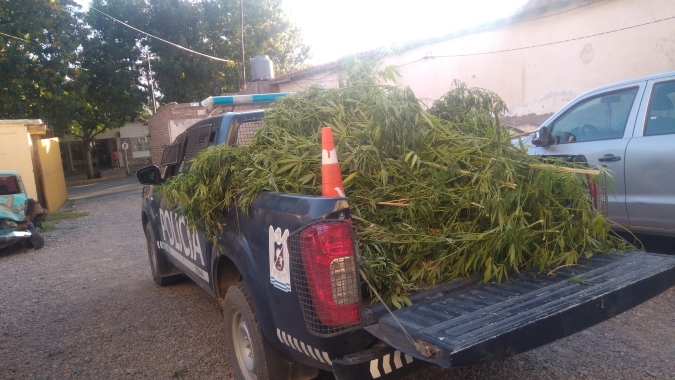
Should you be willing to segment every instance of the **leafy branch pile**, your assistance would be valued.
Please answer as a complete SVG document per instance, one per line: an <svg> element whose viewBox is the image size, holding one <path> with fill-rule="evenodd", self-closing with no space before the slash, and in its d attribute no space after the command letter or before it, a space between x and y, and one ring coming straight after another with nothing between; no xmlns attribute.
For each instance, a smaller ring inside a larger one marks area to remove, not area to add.
<svg viewBox="0 0 675 380"><path fill-rule="evenodd" d="M337 89L310 88L299 94L281 99L265 117L264 125L248 147L213 146L196 157L189 172L167 182L163 189L170 198L184 208L191 226L201 225L212 239L217 233L219 216L233 204L246 211L260 192L272 191L317 195L321 193L320 129L324 124L332 127L344 182L359 240L360 266L386 301L397 307L409 303L407 295L414 290L462 276L477 274L484 280L504 279L508 273L528 268L544 269L548 267L575 263L579 257L626 248L622 242L610 235L606 219L592 207L587 189L589 178L573 167L545 164L511 144L507 129L497 121L496 114L505 109L504 103L490 91L468 88L457 81L450 92L426 111L410 89L380 83L395 79L393 68L375 73L369 64L361 62L351 67L347 86Z"/></svg>

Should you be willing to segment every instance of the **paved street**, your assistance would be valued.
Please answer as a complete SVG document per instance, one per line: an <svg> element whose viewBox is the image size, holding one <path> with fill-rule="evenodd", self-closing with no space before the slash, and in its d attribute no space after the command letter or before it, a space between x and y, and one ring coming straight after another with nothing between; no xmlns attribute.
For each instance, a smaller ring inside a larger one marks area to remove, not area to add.
<svg viewBox="0 0 675 380"><path fill-rule="evenodd" d="M134 175L128 177L119 179L114 179L105 181L69 186L67 189L69 199L74 200L97 197L105 195L118 194L122 194L128 192L135 192L140 193L142 186Z"/></svg>
<svg viewBox="0 0 675 380"><path fill-rule="evenodd" d="M133 177L68 188L75 210L89 212L89 216L59 224L60 229L45 234L46 247L40 251L13 249L0 251L0 379L228 379L232 376L223 342L222 321L218 304L189 279L165 288L156 287L151 278L143 234L140 227L140 187ZM613 319L568 338L506 360L453 370L430 369L409 378L434 380L475 379L641 379L645 378L672 379L675 375L675 288L658 297Z"/></svg>

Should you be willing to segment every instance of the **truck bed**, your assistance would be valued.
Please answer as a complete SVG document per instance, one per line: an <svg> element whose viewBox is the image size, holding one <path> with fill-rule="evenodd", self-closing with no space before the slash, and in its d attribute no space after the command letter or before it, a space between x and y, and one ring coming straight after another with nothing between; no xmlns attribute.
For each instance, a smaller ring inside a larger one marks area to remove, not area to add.
<svg viewBox="0 0 675 380"><path fill-rule="evenodd" d="M547 271L539 273L529 271L510 277L508 282L477 284L462 280L416 298L412 306L384 314L365 329L394 348L417 359L433 363L445 368L470 365L511 356L560 339L613 317L659 294L675 284L675 256L630 252L631 253L597 255L589 259L580 260L578 265L557 269L551 274ZM418 350L406 337L393 315L412 337L422 350Z"/></svg>

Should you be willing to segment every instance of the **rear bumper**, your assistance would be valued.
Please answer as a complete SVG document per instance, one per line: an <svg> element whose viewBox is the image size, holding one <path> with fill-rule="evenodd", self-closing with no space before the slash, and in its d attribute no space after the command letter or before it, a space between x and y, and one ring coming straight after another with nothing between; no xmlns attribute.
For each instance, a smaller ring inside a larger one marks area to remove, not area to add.
<svg viewBox="0 0 675 380"><path fill-rule="evenodd" d="M0 248L12 245L24 239L30 238L32 234L30 231L14 231L7 234L0 236Z"/></svg>
<svg viewBox="0 0 675 380"><path fill-rule="evenodd" d="M341 359L336 359L332 361L332 366L334 375L337 380L370 379L379 379L383 380L398 379L409 375L429 366L429 363L416 359L397 350L385 344L381 343L368 350L347 356Z"/></svg>

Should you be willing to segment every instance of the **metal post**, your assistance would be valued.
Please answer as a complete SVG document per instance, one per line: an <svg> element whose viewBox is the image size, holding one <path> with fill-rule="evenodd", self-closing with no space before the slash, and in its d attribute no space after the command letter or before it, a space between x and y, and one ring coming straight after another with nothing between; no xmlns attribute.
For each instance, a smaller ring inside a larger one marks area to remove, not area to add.
<svg viewBox="0 0 675 380"><path fill-rule="evenodd" d="M129 172L128 158L127 153L128 149L123 150L125 151L125 159L126 169L126 173L128 176Z"/></svg>
<svg viewBox="0 0 675 380"><path fill-rule="evenodd" d="M150 85L152 96L152 100L153 110L152 114L154 115L156 112L156 102L154 92L154 82L153 82L151 66L150 59L151 59L149 51L147 53L148 67L148 71L150 80Z"/></svg>
<svg viewBox="0 0 675 380"><path fill-rule="evenodd" d="M244 33L244 12L243 1L245 0L240 0L241 25L241 38L242 60L242 67L241 71L242 75L240 89L246 89L246 73L245 66Z"/></svg>

